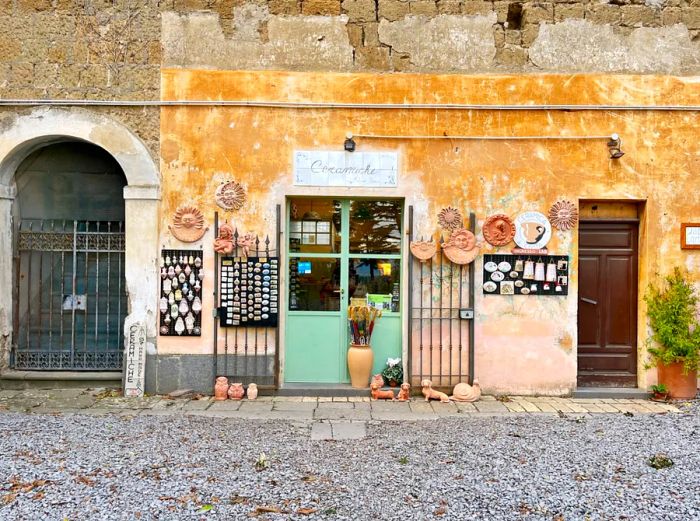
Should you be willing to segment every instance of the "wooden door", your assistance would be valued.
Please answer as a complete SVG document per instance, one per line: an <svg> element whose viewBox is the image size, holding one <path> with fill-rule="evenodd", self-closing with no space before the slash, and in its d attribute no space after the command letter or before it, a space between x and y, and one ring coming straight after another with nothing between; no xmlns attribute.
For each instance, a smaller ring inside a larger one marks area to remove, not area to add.
<svg viewBox="0 0 700 521"><path fill-rule="evenodd" d="M582 221L579 230L578 353L578 386L637 387L637 286L638 222L602 222Z"/></svg>

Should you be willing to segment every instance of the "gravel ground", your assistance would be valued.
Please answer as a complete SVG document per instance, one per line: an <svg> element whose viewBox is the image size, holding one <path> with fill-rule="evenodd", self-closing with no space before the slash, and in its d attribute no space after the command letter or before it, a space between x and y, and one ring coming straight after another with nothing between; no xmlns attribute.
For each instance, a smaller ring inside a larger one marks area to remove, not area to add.
<svg viewBox="0 0 700 521"><path fill-rule="evenodd" d="M310 424L189 417L0 414L0 520L297 519L484 519L495 520L700 519L700 408L695 404L674 415L601 415L582 418L541 416L472 417L408 423L370 422L366 440L310 442ZM676 463L670 468L656 470L648 465L648 458L663 451ZM254 464L262 451L267 455L267 467L257 471Z"/></svg>

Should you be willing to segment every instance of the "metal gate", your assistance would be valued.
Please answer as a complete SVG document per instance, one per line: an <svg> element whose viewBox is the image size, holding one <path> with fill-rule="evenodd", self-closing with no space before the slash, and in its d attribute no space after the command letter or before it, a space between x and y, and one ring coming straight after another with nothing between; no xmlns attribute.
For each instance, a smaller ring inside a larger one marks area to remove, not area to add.
<svg viewBox="0 0 700 521"><path fill-rule="evenodd" d="M62 220L22 220L18 226L15 265L15 291L14 338L11 362L12 368L30 370L121 370L123 353L123 321L127 311L124 280L125 242L123 222L72 221Z"/></svg>
<svg viewBox="0 0 700 521"><path fill-rule="evenodd" d="M472 383L474 376L474 261L466 266L454 264L445 257L441 247L438 253L428 261L422 263L412 256L409 261L409 372L411 385L419 387L422 379L430 379L435 387L450 388L460 382ZM409 210L409 240L413 240L413 206ZM475 217L473 212L470 216L469 230L475 232Z"/></svg>

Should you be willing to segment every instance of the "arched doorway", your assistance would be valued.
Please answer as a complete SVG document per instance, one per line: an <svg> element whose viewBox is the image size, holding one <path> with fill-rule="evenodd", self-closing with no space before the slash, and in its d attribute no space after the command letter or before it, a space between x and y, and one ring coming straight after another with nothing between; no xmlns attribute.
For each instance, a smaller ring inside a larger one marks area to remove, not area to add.
<svg viewBox="0 0 700 521"><path fill-rule="evenodd" d="M122 366L123 324L127 311L124 275L125 263L125 242L123 189L126 184L124 173L114 158L100 147L80 140L49 144L32 152L19 166L15 175L17 194L13 210L15 227L14 264L14 335L10 361L12 369L35 370L119 370Z"/></svg>
<svg viewBox="0 0 700 521"><path fill-rule="evenodd" d="M81 108L64 109L40 107L16 116L11 123L0 129L0 288L13 288L16 275L15 249L17 221L16 209L17 189L16 175L20 166L35 151L56 143L75 142L96 145L116 161L128 183L119 196L113 196L118 202L123 199L124 225L124 290L127 300L128 315L122 315L122 330L127 333L120 340L119 345L122 349L134 329L145 335L145 349L154 353L157 334L158 301L155 289L159 280L158 259L160 176L154 155L135 133L114 118ZM7 298L0 300L0 378L20 379L46 378L42 372L9 371L11 350L18 337L14 322L16 301L9 297L13 290L7 289Z"/></svg>

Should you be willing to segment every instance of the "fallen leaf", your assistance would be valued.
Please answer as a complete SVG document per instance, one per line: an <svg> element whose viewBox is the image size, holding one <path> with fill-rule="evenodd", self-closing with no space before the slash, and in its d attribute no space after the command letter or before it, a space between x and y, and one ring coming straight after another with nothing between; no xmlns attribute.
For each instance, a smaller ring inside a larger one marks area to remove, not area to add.
<svg viewBox="0 0 700 521"><path fill-rule="evenodd" d="M318 511L316 510L318 509L310 508L301 508L297 510L297 514L304 515L310 515Z"/></svg>
<svg viewBox="0 0 700 521"><path fill-rule="evenodd" d="M45 494L43 491L39 491L31 498L36 501L40 500L44 498Z"/></svg>
<svg viewBox="0 0 700 521"><path fill-rule="evenodd" d="M434 513L435 516L442 516L446 514L446 510L444 507L440 507L436 509Z"/></svg>
<svg viewBox="0 0 700 521"><path fill-rule="evenodd" d="M244 496L236 495L232 495L228 501L232 504L241 504L246 503L248 502L248 498Z"/></svg>
<svg viewBox="0 0 700 521"><path fill-rule="evenodd" d="M304 476L300 479L304 482L311 482L316 481L317 478L316 477L311 475L306 475L308 476Z"/></svg>
<svg viewBox="0 0 700 521"><path fill-rule="evenodd" d="M6 505L12 503L16 498L17 494L15 493L9 493L4 495L0 501L1 503Z"/></svg>
<svg viewBox="0 0 700 521"><path fill-rule="evenodd" d="M209 504L204 504L206 505L202 505L198 511L198 513L204 513L209 512L213 510L213 505Z"/></svg>

